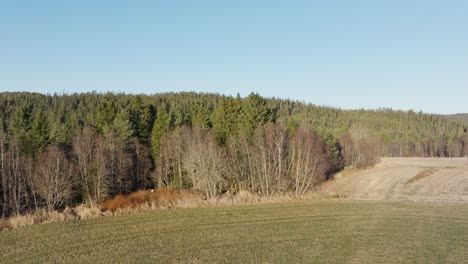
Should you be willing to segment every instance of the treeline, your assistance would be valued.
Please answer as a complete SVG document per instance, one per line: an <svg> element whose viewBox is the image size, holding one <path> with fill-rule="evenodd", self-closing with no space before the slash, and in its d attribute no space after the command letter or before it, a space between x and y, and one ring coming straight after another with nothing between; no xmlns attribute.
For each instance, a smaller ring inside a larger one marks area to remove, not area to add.
<svg viewBox="0 0 468 264"><path fill-rule="evenodd" d="M445 117L450 120L455 121L457 122L468 123L468 114L466 113L460 113L458 114L446 115Z"/></svg>
<svg viewBox="0 0 468 264"><path fill-rule="evenodd" d="M390 109L368 110L344 110L307 104L296 101L272 98L259 100L253 95L246 98L230 97L214 94L186 93L170 93L151 95L104 94L92 93L61 95L44 95L32 93L0 93L0 129L9 134L22 134L34 125L39 126L46 120L48 127L48 143L68 145L75 132L86 127L92 127L102 134L104 125L122 109L121 115L128 115L131 124L132 136L138 137L140 141L149 139L157 113L165 112L168 116L170 126L177 127L185 125L216 129L216 137L221 140L238 128L238 123L245 127L249 124L237 120L244 118L238 114L243 109L243 115L254 115L263 111L269 111L268 122L277 122L288 125L295 124L304 124L322 133L328 133L338 140L350 134L365 134L374 138L379 142L379 153L384 156L458 157L466 155L468 142L467 136L468 124L449 120L446 116L425 114L421 112L407 111L395 111ZM42 146L30 145L31 153ZM258 103L264 103L266 107L255 108ZM36 127L36 131L42 128Z"/></svg>
<svg viewBox="0 0 468 264"><path fill-rule="evenodd" d="M464 156L468 154L467 127L434 115L386 110L372 111L348 111L311 105L289 100L266 99L254 93L245 98L206 94L189 93L150 95L100 94L44 95L28 93L0 93L0 203L2 216L26 212L41 208L52 210L84 202L93 206L110 197L142 189L166 187L171 188L193 188L201 191L208 197L245 190L266 195L289 191L300 195L345 166L362 167L374 164L380 156Z"/></svg>

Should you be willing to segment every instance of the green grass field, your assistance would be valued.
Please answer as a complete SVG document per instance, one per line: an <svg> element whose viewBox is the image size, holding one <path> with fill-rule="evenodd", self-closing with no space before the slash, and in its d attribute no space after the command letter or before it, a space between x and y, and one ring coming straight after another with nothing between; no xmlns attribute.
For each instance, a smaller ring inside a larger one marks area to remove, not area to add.
<svg viewBox="0 0 468 264"><path fill-rule="evenodd" d="M295 263L299 262L316 263L468 263L468 207L409 203L372 202L337 200L302 201L246 206L165 210L79 221L45 224L0 232L0 262L10 263L130 263L135 262L152 263L156 262L165 263Z"/></svg>

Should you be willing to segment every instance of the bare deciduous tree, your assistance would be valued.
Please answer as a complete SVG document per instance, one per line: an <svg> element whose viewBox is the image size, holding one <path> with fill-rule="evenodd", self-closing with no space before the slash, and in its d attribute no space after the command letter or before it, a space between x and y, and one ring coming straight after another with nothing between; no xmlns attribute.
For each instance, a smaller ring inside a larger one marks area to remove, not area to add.
<svg viewBox="0 0 468 264"><path fill-rule="evenodd" d="M319 135L310 129L299 127L295 133L295 134L290 145L290 153L291 167L290 174L293 181L294 190L297 195L301 195L308 190L314 185L324 180L325 178L325 173L329 167L329 160L328 162L325 146Z"/></svg>
<svg viewBox="0 0 468 264"><path fill-rule="evenodd" d="M134 189L144 189L149 186L151 181L150 176L151 163L149 150L136 140L135 139L133 146L134 147L133 152L133 170L134 180L133 178L134 185Z"/></svg>
<svg viewBox="0 0 468 264"><path fill-rule="evenodd" d="M223 149L218 146L214 135L206 130L194 129L191 140L187 148L186 156L184 156L183 163L184 168L187 172L193 184L193 187L204 192L207 198L213 198L220 194L225 186L225 182L224 177L226 169L225 154Z"/></svg>
<svg viewBox="0 0 468 264"><path fill-rule="evenodd" d="M159 186L178 188L184 188L184 179L185 177L183 169L183 156L186 151L188 143L190 142L191 128L185 127L178 127L171 132L163 135L160 141L160 151L156 160L156 173L155 177L156 185Z"/></svg>
<svg viewBox="0 0 468 264"><path fill-rule="evenodd" d="M106 166L105 168L108 174L109 182L109 195L116 195L120 193L125 193L130 191L131 182L129 177L131 166L131 159L129 154L125 150L125 143L120 139L113 133L110 133L104 136L104 147L107 154L106 160L105 162Z"/></svg>
<svg viewBox="0 0 468 264"><path fill-rule="evenodd" d="M379 159L380 155L380 150L381 141L377 138L371 135L367 130L360 128L352 128L350 133L342 137L340 141L342 145L343 154L346 164L349 166L357 168L363 168L371 166L377 163ZM395 145L394 153L399 153L403 151L400 145Z"/></svg>
<svg viewBox="0 0 468 264"><path fill-rule="evenodd" d="M31 193L28 183L27 172L28 163L26 157L21 154L21 147L18 142L17 138L13 137L8 139L4 136L0 136L1 173L2 195L1 211L3 216L22 213L25 210L27 210L30 203L29 197Z"/></svg>
<svg viewBox="0 0 468 264"><path fill-rule="evenodd" d="M93 129L86 127L73 138L72 144L76 158L77 167L78 173L82 187L84 199L92 206L96 205L99 202L106 197L108 189L108 184L106 176L106 165L105 148L101 136L96 133Z"/></svg>
<svg viewBox="0 0 468 264"><path fill-rule="evenodd" d="M62 207L72 196L73 185L75 181L73 166L67 158L64 152L55 146L47 147L47 150L38 157L38 165L35 171L33 179L35 190L40 198L44 201L46 208L50 211Z"/></svg>
<svg viewBox="0 0 468 264"><path fill-rule="evenodd" d="M263 126L258 127L255 132L252 152L254 156L254 171L257 184L259 184L259 188L262 193L269 195L274 191L284 192L289 185L287 177L288 167L287 144L287 134L286 130L283 126L275 124L268 124Z"/></svg>

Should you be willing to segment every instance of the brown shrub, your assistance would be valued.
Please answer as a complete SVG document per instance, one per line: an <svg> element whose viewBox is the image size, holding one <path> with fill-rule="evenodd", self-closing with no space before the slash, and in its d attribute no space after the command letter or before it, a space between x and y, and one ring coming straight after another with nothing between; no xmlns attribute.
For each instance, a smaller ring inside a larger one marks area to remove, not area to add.
<svg viewBox="0 0 468 264"><path fill-rule="evenodd" d="M138 192L131 193L128 197L129 202L131 207L136 208L141 206L145 204L151 203L151 192L149 191L136 191Z"/></svg>
<svg viewBox="0 0 468 264"><path fill-rule="evenodd" d="M180 206L196 205L203 199L203 195L197 191L189 190L180 190L160 189L152 191L139 191L132 193L127 196L119 195L102 203L100 207L101 210L114 212L120 209L133 208L139 208L145 206L163 208L170 208Z"/></svg>
<svg viewBox="0 0 468 264"><path fill-rule="evenodd" d="M10 228L10 227L7 221L0 219L0 231L4 229L6 229Z"/></svg>
<svg viewBox="0 0 468 264"><path fill-rule="evenodd" d="M100 209L104 211L114 211L120 208L125 208L130 207L130 201L123 195L120 194L115 197L111 199L107 200L100 205Z"/></svg>

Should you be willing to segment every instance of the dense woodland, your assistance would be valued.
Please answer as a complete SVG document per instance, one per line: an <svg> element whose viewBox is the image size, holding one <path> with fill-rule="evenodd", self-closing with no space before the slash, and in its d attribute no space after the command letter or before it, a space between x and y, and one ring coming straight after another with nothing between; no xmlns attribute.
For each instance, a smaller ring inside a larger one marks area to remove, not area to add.
<svg viewBox="0 0 468 264"><path fill-rule="evenodd" d="M458 157L468 155L468 135L466 123L451 121L442 116L382 109L373 111L365 110L344 110L317 106L296 101L262 97L253 93L244 98L201 93L171 93L151 95L104 94L92 93L56 95L45 95L30 93L0 93L0 205L2 217L33 211L39 208L54 210L82 203L92 206L118 194L151 188L191 188L201 191L208 198L244 190L267 195L285 192L304 193L345 167L364 167L374 164L380 156Z"/></svg>

